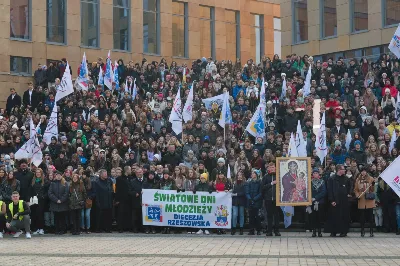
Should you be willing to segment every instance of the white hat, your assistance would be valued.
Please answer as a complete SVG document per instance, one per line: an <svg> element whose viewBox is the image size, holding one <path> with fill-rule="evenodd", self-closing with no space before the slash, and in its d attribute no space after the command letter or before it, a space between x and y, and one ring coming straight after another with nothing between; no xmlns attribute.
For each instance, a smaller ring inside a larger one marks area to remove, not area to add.
<svg viewBox="0 0 400 266"><path fill-rule="evenodd" d="M159 154L155 154L154 157L156 159L158 160L156 161L160 161L161 159Z"/></svg>
<svg viewBox="0 0 400 266"><path fill-rule="evenodd" d="M17 129L18 130L19 129L17 125L18 124L14 124L12 127L13 129Z"/></svg>

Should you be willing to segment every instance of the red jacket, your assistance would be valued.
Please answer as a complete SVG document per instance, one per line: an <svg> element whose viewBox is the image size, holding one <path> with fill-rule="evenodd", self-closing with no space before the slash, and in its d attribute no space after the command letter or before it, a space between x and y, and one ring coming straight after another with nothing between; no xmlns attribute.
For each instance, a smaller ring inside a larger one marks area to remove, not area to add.
<svg viewBox="0 0 400 266"><path fill-rule="evenodd" d="M382 96L386 95L385 94L385 90L388 89L390 90L390 93L392 97L397 98L398 91L395 86L390 85L386 85L382 90Z"/></svg>

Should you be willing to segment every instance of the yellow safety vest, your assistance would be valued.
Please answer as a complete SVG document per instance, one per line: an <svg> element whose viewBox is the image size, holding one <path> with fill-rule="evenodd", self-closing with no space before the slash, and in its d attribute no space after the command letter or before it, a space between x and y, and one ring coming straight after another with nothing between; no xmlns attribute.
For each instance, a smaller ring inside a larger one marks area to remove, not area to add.
<svg viewBox="0 0 400 266"><path fill-rule="evenodd" d="M23 203L24 201L23 200L19 200L18 213L20 213L24 212ZM13 209L14 211L13 204L15 203L11 202L9 205L9 209L12 216L13 218L14 216ZM19 220L21 221L23 220L23 216L19 216Z"/></svg>

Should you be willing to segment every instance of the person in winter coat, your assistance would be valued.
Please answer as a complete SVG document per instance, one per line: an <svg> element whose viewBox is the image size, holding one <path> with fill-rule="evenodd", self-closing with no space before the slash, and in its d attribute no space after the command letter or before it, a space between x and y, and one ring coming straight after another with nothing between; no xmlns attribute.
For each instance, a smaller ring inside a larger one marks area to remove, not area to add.
<svg viewBox="0 0 400 266"><path fill-rule="evenodd" d="M170 173L168 169L164 169L163 172L163 177L160 181L160 189L163 190L176 190L175 181L171 178ZM169 234L170 232L170 228L168 227L163 227L162 230L162 234Z"/></svg>
<svg viewBox="0 0 400 266"><path fill-rule="evenodd" d="M244 212L246 204L245 184L245 180L244 175L242 171L239 171L237 175L236 180L233 184L232 197L232 226L231 235L235 235L236 231L237 223L239 217L239 229L240 235L243 235L244 219Z"/></svg>
<svg viewBox="0 0 400 266"><path fill-rule="evenodd" d="M90 220L91 206L89 207L85 202L84 208L82 208L81 213L81 231L86 231L87 234L90 234L90 229L91 225ZM92 186L92 182L90 178L91 174L90 170L85 170L82 175L82 181L87 195L87 199L93 200L95 196L93 192Z"/></svg>
<svg viewBox="0 0 400 266"><path fill-rule="evenodd" d="M68 211L68 205L69 187L66 181L62 176L61 172L57 171L56 173L55 180L51 184L49 189L48 194L50 201L50 211L54 212L54 218L56 234L62 235L66 233L66 219Z"/></svg>
<svg viewBox="0 0 400 266"><path fill-rule="evenodd" d="M306 211L310 214L310 220L313 233L312 232L312 237L316 237L318 229L318 237L322 237L321 228L323 220L325 200L327 193L326 185L324 179L321 178L319 172L319 168L314 168L312 174L311 188L312 192L312 205L307 207Z"/></svg>
<svg viewBox="0 0 400 266"><path fill-rule="evenodd" d="M370 237L374 237L373 229L373 225L374 221L373 216L373 209L375 206L375 199L366 199L366 193L374 193L374 185L375 181L373 177L369 176L365 167L360 168L360 173L355 181L354 190L355 195L358 200L358 208L360 213L361 231L361 237L365 237L365 224L366 218L369 222L370 228Z"/></svg>
<svg viewBox="0 0 400 266"><path fill-rule="evenodd" d="M37 197L38 203L30 206L31 210L31 228L34 235L41 234L39 235L44 235L44 215L46 202L48 198L48 191L46 191L46 187L48 182L45 178L45 176L42 169L36 168L34 177L32 180L31 189L30 193L31 197ZM38 229L35 232L34 229Z"/></svg>
<svg viewBox="0 0 400 266"><path fill-rule="evenodd" d="M142 186L144 179L143 172L142 168L137 168L135 173L136 177L136 178L131 179L129 183L129 195L131 199L132 215L132 224L133 232L136 233L141 232L143 227L142 222Z"/></svg>
<svg viewBox="0 0 400 266"><path fill-rule="evenodd" d="M73 225L72 229L71 230L72 235L80 235L81 213L81 211L84 207L86 201L87 195L86 190L84 184L82 180L80 180L79 176L76 172L72 175L72 179L69 190L69 206L71 217L71 221Z"/></svg>
<svg viewBox="0 0 400 266"><path fill-rule="evenodd" d="M16 174L15 173L15 178L20 181L20 199L29 202L30 198L30 195L29 195L33 174L32 172L28 170L28 165L26 160L22 159L20 162L20 168Z"/></svg>
<svg viewBox="0 0 400 266"><path fill-rule="evenodd" d="M270 162L265 165L267 172L262 181L262 189L265 207L267 212L267 221L268 225L267 232L266 236L273 236L272 231L274 231L275 236L281 236L279 229L279 214L281 211L279 206L276 206L276 167L274 162Z"/></svg>
<svg viewBox="0 0 400 266"><path fill-rule="evenodd" d="M7 204L11 203L12 200L11 195L12 197L12 192L16 191L19 192L20 190L20 181L15 178L14 176L14 172L9 172L6 179L5 178L0 186L0 192L1 200Z"/></svg>
<svg viewBox="0 0 400 266"><path fill-rule="evenodd" d="M261 182L258 178L260 171L253 169L251 175L251 179L247 182L246 187L246 196L248 205L249 217L249 224L250 230L249 235L255 235L255 230L257 230L257 235L261 235L261 223L259 213L260 208L261 210L262 204Z"/></svg>
<svg viewBox="0 0 400 266"><path fill-rule="evenodd" d="M160 185L159 180L155 178L155 173L151 171L152 172L149 172L148 176L143 183L142 188L143 189L160 189ZM156 232L156 227L154 226L145 226L145 233L148 234L151 232L153 234L157 233Z"/></svg>
<svg viewBox="0 0 400 266"><path fill-rule="evenodd" d="M93 188L95 197L96 205L96 209L97 213L96 214L97 228L96 232L100 233L100 232L104 231L107 233L111 233L112 219L113 198L114 194L113 185L112 179L108 178L107 170L101 169L99 173L99 179L93 183Z"/></svg>
<svg viewBox="0 0 400 266"><path fill-rule="evenodd" d="M130 166L124 166L124 174L120 176L117 176L116 181L115 203L118 207L117 221L118 227L119 232L121 233L127 230L131 227L130 222L131 219L127 219L127 217L131 217L131 199L129 193L129 183L133 178L131 168Z"/></svg>
<svg viewBox="0 0 400 266"><path fill-rule="evenodd" d="M364 140L368 140L368 139L370 135L374 136L375 140L379 139L378 138L378 132L377 128L372 122L372 118L371 116L367 116L365 120L364 125L361 129L361 135Z"/></svg>

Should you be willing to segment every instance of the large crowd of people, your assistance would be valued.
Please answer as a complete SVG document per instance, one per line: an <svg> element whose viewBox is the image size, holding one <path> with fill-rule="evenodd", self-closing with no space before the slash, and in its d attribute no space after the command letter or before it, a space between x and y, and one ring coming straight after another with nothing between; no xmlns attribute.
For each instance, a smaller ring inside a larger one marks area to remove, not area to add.
<svg viewBox="0 0 400 266"><path fill-rule="evenodd" d="M280 236L283 218L281 208L276 206L276 157L288 157L288 146L291 133L296 131L297 120L301 121L302 129L312 167L312 206L295 208L294 221L311 230L314 237L324 232L345 237L351 224L360 224L361 236L365 236L365 224L369 221L370 237L375 230L400 234L400 198L378 175L399 155L400 139L391 145L392 134L399 135L400 126L397 119L397 97L399 86L399 61L383 54L377 61L338 58L336 62L331 58L324 62L309 57L292 54L281 60L277 54L272 59L264 56L258 65L251 58L245 62L204 58L193 61L191 66L165 60L149 62L144 58L140 63L118 61L118 81L109 88L99 83L99 71L105 72L105 63L102 58L88 64L90 81L87 90L77 89L73 93L57 102L59 137L53 137L49 146L42 139L54 105L56 91L67 65L67 58L46 66L39 65L21 98L12 87L5 107L0 113L0 231L18 237L24 228L27 237L48 233L65 234L68 230L73 234L117 231L121 232L170 233L182 233L183 228L160 228L142 225L141 192L148 189L187 191L228 191L232 193L233 213L231 234L242 233L248 223L249 235L260 234L264 230L267 236ZM173 132L169 118L178 87L184 104L193 83L194 91L193 120L183 124L183 133L178 135ZM42 123L36 129L43 155L43 161L38 168L26 160L15 160L14 155L30 137L30 118L35 124ZM263 81L266 86L266 133L264 138L254 138L245 130L260 101L260 91ZM328 154L322 164L316 155L313 117L326 114ZM209 110L200 100L228 92L233 122L225 130L218 125L222 107L214 102ZM311 64L311 93L304 98L304 82ZM320 113L313 114L314 99L321 99ZM210 230L188 229L187 233L210 234ZM344 147L348 130L352 137L349 148ZM137 93L132 90L132 82L136 82ZM227 165L231 168L231 179L227 175ZM74 77L81 70L70 70ZM225 230L216 230L216 234L225 234ZM287 86L282 93L283 80Z"/></svg>

